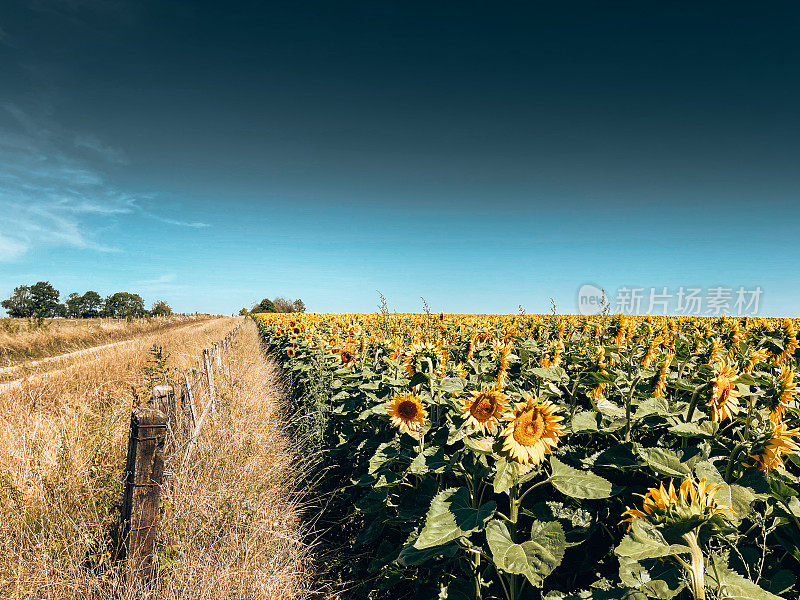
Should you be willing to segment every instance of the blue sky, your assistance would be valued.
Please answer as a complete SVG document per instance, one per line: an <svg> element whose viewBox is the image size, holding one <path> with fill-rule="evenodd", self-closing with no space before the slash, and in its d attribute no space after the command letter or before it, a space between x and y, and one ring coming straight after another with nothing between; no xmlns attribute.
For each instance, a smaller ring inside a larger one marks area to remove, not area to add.
<svg viewBox="0 0 800 600"><path fill-rule="evenodd" d="M799 9L795 3L674 3L622 2L520 3L126 2L122 0L33 0L0 6L0 297L20 284L48 280L62 291L140 292L148 303L163 298L179 311L233 312L266 296L301 297L313 311L376 311L379 289L395 311L419 311L423 295L433 310L461 312L548 312L552 296L560 312L576 312L579 286L590 282L614 294L620 288L762 288L761 315L797 315L800 217Z"/></svg>

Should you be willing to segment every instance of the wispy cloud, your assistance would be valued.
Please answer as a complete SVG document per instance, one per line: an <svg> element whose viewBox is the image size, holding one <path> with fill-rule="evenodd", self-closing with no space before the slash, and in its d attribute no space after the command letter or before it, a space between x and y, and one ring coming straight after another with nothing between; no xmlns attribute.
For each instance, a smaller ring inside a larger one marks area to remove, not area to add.
<svg viewBox="0 0 800 600"><path fill-rule="evenodd" d="M105 173L83 155L80 150L88 150L93 156L113 165L125 165L128 160L123 151L90 134L77 135L64 131L47 117L36 118L15 104L6 103L0 106L10 124L0 128L0 218L0 262L16 261L32 248L43 246L57 246L78 248L102 252L119 252L119 248L98 241L92 233L104 225L103 220L123 219L127 216L140 215L170 225L195 228L208 227L206 223L180 220L162 216L144 207L143 202L152 203L153 196L138 198L113 185Z"/></svg>
<svg viewBox="0 0 800 600"><path fill-rule="evenodd" d="M77 148L84 148L92 151L108 161L114 163L124 165L129 164L129 160L123 151L105 143L96 136L89 134L80 134L75 137L74 144Z"/></svg>
<svg viewBox="0 0 800 600"><path fill-rule="evenodd" d="M195 221L185 221L164 217L150 212L140 208L140 212L144 215L154 220L167 224L178 226L196 228L206 228L210 226L208 223Z"/></svg>

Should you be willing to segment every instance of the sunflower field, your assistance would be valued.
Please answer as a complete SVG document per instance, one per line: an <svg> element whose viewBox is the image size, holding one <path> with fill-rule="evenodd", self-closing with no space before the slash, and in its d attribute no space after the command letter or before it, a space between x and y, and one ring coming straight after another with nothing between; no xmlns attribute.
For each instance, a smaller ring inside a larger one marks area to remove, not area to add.
<svg viewBox="0 0 800 600"><path fill-rule="evenodd" d="M381 314L255 314L265 345L284 364L288 394L300 416L297 423L311 423L313 445L318 454L318 486L326 501L320 522L338 549L330 557L349 598L530 599L797 599L800 568L800 409L795 397L798 361L797 321L791 319L447 315Z"/></svg>

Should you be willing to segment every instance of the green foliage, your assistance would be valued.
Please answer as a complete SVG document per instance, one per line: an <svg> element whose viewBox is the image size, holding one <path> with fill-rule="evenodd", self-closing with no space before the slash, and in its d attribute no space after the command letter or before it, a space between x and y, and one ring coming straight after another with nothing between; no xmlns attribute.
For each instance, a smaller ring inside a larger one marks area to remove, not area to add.
<svg viewBox="0 0 800 600"><path fill-rule="evenodd" d="M166 301L160 300L154 303L149 313L153 316L167 316L172 315L173 312L172 309Z"/></svg>
<svg viewBox="0 0 800 600"><path fill-rule="evenodd" d="M44 319L66 315L66 307L59 303L60 293L48 282L41 281L31 286L19 286L15 288L10 297L0 303L10 317L35 319L41 324Z"/></svg>
<svg viewBox="0 0 800 600"><path fill-rule="evenodd" d="M16 287L9 298L0 302L0 304L7 312L9 317L16 318L30 318L33 314L33 308L31 294L31 287L23 285Z"/></svg>
<svg viewBox="0 0 800 600"><path fill-rule="evenodd" d="M103 310L104 303L102 298L96 291L88 291L82 295L75 293L71 293L66 302L67 316L71 318L92 318L100 316Z"/></svg>
<svg viewBox="0 0 800 600"><path fill-rule="evenodd" d="M104 315L117 318L134 317L140 317L145 316L146 312L143 300L138 294L127 292L118 292L111 295L105 300Z"/></svg>
<svg viewBox="0 0 800 600"><path fill-rule="evenodd" d="M542 587L544 579L562 562L566 548L566 540L562 526L557 522L542 523L538 521L533 522L531 530L530 539L521 543L515 543L505 524L498 520L491 520L486 527L486 537L496 568L508 573L523 575L534 587Z"/></svg>
<svg viewBox="0 0 800 600"><path fill-rule="evenodd" d="M789 452L784 463L765 472L756 468L751 457L763 451L770 431L767 401L774 398L778 366L763 360L737 379L740 410L723 422L716 421L708 403L719 366L709 355L715 344L743 370L755 348L774 347L773 358L788 345L780 323L745 324L737 341L730 321L681 320L657 324L602 316L590 320L554 316L456 317L441 315L392 315L381 306L380 314L332 316L256 315L264 344L283 363L298 436L317 459L315 477L320 502L318 522L336 576L347 583L348 598L571 599L686 600L692 593L682 565L692 559L693 543L703 551L708 599L796 597L795 573L800 567L800 462ZM475 431L464 412L472 393L497 384L502 372L511 408L522 406L528 396L555 403L565 430L541 464L520 465L503 448L505 420L493 432ZM622 523L627 508L641 508L645 492L687 478L717 483L717 501L734 511L709 517L687 514L686 523L664 525L638 517ZM428 414L419 429L401 430L391 424L389 409L393 397L416 394ZM791 402L784 417L791 428L800 425L800 410ZM699 536L691 543L682 537L689 530ZM653 344L658 348L654 358L643 360ZM427 349L412 345L421 339L432 344ZM670 338L668 348L655 343Z"/></svg>
<svg viewBox="0 0 800 600"><path fill-rule="evenodd" d="M149 387L151 388L155 385L163 383L168 383L171 373L171 369L167 366L170 355L164 353L163 347L154 344L149 350L149 356L146 364L142 369L143 373L149 380Z"/></svg>
<svg viewBox="0 0 800 600"><path fill-rule="evenodd" d="M250 312L253 313L272 313L277 312L274 303L269 298L264 298L261 302L253 306Z"/></svg>

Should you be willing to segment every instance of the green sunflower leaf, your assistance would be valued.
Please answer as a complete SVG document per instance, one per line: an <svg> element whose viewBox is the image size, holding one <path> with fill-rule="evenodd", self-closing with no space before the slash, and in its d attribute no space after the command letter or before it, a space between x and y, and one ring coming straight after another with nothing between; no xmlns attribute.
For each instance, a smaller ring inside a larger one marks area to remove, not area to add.
<svg viewBox="0 0 800 600"><path fill-rule="evenodd" d="M447 489L436 495L432 501L425 520L425 524L418 539L414 543L414 547L418 549L424 549L444 544L460 537L464 537L483 526L484 522L494 514L497 504L493 501L485 503L476 509L471 506L468 490L464 487Z"/></svg>
<svg viewBox="0 0 800 600"><path fill-rule="evenodd" d="M491 520L486 527L487 541L491 550L494 564L498 569L508 573L524 575L534 587L542 587L543 581L562 561L566 547L565 535L561 524L556 521L546 522L534 521L531 533L531 540L520 543L514 543L505 524L499 520Z"/></svg>
<svg viewBox="0 0 800 600"><path fill-rule="evenodd" d="M552 476L548 479L558 491L570 497L584 499L599 499L611 497L612 486L611 482L593 473L573 468L561 462L556 457L551 457Z"/></svg>

